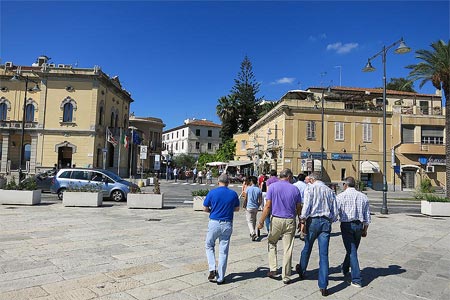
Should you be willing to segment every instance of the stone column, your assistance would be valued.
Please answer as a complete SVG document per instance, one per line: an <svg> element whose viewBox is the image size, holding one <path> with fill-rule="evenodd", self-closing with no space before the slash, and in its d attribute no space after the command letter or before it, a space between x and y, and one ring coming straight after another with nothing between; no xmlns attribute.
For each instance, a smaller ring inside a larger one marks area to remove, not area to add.
<svg viewBox="0 0 450 300"><path fill-rule="evenodd" d="M2 132L2 151L1 162L0 173L2 174L6 174L7 170L8 151L9 149L9 133L4 132L3 134Z"/></svg>

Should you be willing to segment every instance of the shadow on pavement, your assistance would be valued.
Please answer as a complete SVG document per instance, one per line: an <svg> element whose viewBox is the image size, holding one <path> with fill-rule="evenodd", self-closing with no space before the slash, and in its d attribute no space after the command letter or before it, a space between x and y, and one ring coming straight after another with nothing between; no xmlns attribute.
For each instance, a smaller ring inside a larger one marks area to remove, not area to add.
<svg viewBox="0 0 450 300"><path fill-rule="evenodd" d="M364 285L368 285L369 284L375 279L379 277L383 277L392 275L396 275L407 272L407 271L400 266L396 265L390 265L389 267L385 268L381 268L367 267L361 270L361 277L362 275Z"/></svg>
<svg viewBox="0 0 450 300"><path fill-rule="evenodd" d="M265 267L258 267L255 271L251 272L250 272L231 273L226 276L225 277L227 282L237 282L246 280L254 278L268 278L267 275L268 270L269 272L269 268ZM279 276L279 280L281 280L281 276Z"/></svg>

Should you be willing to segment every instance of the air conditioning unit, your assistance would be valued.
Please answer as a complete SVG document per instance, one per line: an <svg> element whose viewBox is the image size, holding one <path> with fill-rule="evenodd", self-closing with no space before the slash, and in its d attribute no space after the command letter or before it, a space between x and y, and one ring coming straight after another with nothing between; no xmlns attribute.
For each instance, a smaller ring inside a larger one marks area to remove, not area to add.
<svg viewBox="0 0 450 300"><path fill-rule="evenodd" d="M66 66L63 64L58 64L58 68L63 68Z"/></svg>
<svg viewBox="0 0 450 300"><path fill-rule="evenodd" d="M425 172L428 173L434 173L435 172L434 167L435 166L426 166Z"/></svg>
<svg viewBox="0 0 450 300"><path fill-rule="evenodd" d="M11 62L6 62L5 65L6 68L12 68L13 67L13 63Z"/></svg>
<svg viewBox="0 0 450 300"><path fill-rule="evenodd" d="M54 68L56 67L56 64L50 64L47 66Z"/></svg>

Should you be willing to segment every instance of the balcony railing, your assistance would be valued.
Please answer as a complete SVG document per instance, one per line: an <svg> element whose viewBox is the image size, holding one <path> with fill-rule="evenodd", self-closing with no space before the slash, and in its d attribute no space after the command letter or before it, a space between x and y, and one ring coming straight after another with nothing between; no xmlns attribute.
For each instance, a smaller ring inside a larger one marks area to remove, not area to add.
<svg viewBox="0 0 450 300"><path fill-rule="evenodd" d="M22 128L22 122L20 121L0 121L0 128L20 129ZM26 122L25 124L25 128L37 128L38 123L36 122Z"/></svg>

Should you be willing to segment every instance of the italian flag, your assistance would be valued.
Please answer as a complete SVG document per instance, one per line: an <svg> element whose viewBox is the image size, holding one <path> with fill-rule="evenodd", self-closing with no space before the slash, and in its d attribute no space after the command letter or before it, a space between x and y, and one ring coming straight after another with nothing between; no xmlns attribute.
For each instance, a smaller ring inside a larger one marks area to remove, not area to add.
<svg viewBox="0 0 450 300"><path fill-rule="evenodd" d="M129 138L126 133L125 131L122 135L121 145L122 143L126 149L127 147L128 149L129 142Z"/></svg>

